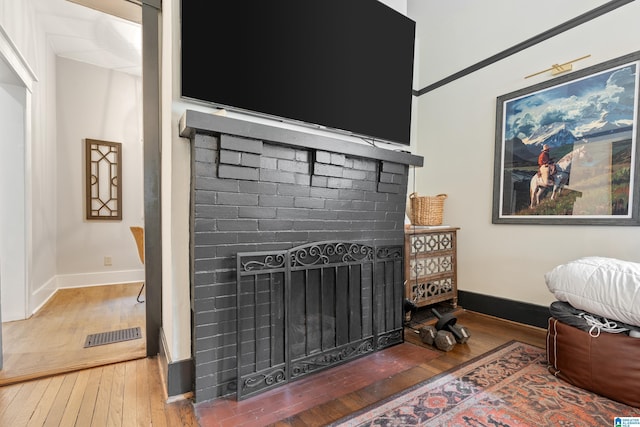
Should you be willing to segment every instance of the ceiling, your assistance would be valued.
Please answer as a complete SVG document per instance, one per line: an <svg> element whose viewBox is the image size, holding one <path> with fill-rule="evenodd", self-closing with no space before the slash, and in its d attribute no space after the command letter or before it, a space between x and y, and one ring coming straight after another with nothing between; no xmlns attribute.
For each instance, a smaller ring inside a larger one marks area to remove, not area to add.
<svg viewBox="0 0 640 427"><path fill-rule="evenodd" d="M38 20L42 25L51 46L56 55L62 57L139 76L142 74L142 55L141 6L132 0L33 0Z"/></svg>

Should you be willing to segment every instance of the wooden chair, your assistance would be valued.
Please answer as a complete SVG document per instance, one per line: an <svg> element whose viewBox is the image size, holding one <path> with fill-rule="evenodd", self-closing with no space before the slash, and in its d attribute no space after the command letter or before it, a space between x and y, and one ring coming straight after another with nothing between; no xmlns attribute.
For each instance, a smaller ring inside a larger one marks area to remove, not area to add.
<svg viewBox="0 0 640 427"><path fill-rule="evenodd" d="M140 260L143 266L145 262L144 249L144 228L136 226L132 226L130 229L132 233L136 243ZM144 281L137 297L137 302L141 303L145 301L140 299L142 293L144 289L145 284Z"/></svg>

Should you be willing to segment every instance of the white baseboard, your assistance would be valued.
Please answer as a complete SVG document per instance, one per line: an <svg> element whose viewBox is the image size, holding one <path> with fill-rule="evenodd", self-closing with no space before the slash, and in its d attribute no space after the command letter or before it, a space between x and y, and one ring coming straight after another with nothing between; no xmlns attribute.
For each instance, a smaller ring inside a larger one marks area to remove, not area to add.
<svg viewBox="0 0 640 427"><path fill-rule="evenodd" d="M142 282L146 279L144 269L138 269L136 270L128 270L113 272L89 273L66 275L59 275L50 279L42 285L29 296L27 311L26 315L30 317L43 307L46 303L55 293L58 289L116 284ZM2 322L21 320L26 319L21 316L16 314L15 316L8 312L2 314Z"/></svg>
<svg viewBox="0 0 640 427"><path fill-rule="evenodd" d="M29 300L28 314L30 316L34 314L43 307L46 303L55 293L58 288L57 283L56 277L53 277L31 294Z"/></svg>
<svg viewBox="0 0 640 427"><path fill-rule="evenodd" d="M95 286L116 284L142 282L144 281L144 269L102 273L88 273L68 275L59 275L49 280L34 292L30 296L28 314L30 316L34 314L43 307L46 303L55 293L58 289ZM4 319L4 312L2 321L23 320L22 318L10 319Z"/></svg>
<svg viewBox="0 0 640 427"><path fill-rule="evenodd" d="M127 270L111 272L90 273L86 273L66 275L57 275L57 289L65 288L82 287L104 285L120 283L142 282L145 280L144 269L139 269L135 270Z"/></svg>

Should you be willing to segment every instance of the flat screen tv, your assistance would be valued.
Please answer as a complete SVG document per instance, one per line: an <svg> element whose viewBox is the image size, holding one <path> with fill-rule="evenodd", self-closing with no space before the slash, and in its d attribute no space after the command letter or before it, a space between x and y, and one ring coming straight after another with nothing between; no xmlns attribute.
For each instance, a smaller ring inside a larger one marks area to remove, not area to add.
<svg viewBox="0 0 640 427"><path fill-rule="evenodd" d="M415 22L377 0L233 0L222 1L200 0L181 0L181 96L186 99L200 101L233 111L238 111L347 133L374 140L409 145L410 133L415 34Z"/></svg>

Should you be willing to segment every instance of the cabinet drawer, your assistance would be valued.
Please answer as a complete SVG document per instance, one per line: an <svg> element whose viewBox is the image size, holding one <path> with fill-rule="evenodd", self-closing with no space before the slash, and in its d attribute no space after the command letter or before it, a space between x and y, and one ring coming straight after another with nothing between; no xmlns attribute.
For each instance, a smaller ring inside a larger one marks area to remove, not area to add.
<svg viewBox="0 0 640 427"><path fill-rule="evenodd" d="M433 279L421 278L416 280L408 281L406 284L407 295L405 296L412 301L418 306L430 305L440 301L451 300L457 300L457 295L454 275L449 276Z"/></svg>
<svg viewBox="0 0 640 427"><path fill-rule="evenodd" d="M435 233L414 234L410 235L409 244L409 255L431 254L442 251L453 251L455 240L453 232L433 232Z"/></svg>
<svg viewBox="0 0 640 427"><path fill-rule="evenodd" d="M438 274L450 273L453 271L454 263L452 255L443 255L439 256L423 257L411 258L408 260L409 268L409 275L408 279L412 280L416 278Z"/></svg>

